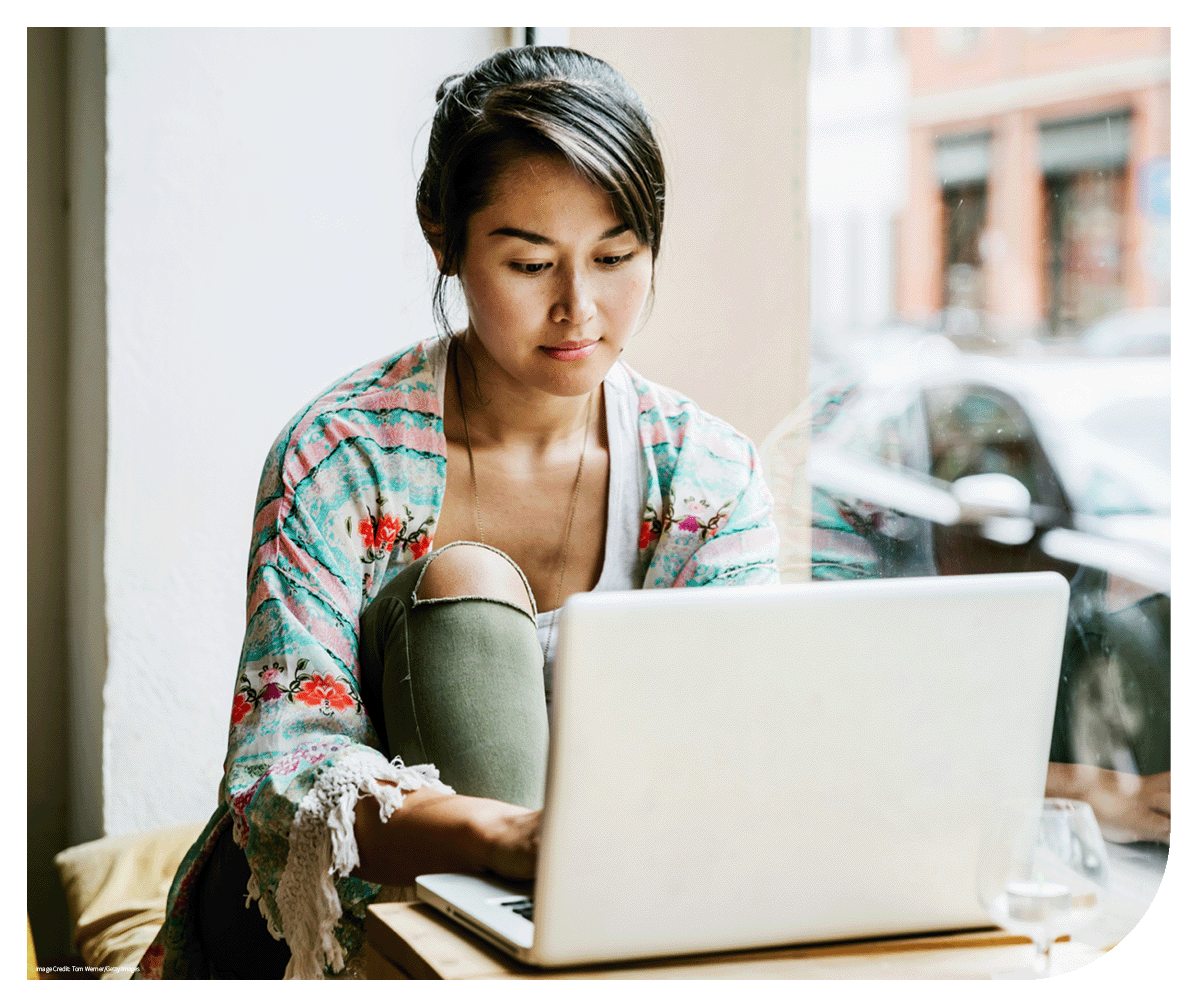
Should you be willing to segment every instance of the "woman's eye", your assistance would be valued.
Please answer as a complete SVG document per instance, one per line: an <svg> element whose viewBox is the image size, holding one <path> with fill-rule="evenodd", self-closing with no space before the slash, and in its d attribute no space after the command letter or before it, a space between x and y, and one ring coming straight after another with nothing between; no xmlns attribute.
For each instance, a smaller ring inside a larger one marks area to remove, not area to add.
<svg viewBox="0 0 1200 1000"><path fill-rule="evenodd" d="M614 267L619 265L629 260L634 256L634 251L624 255L607 255L597 258L598 262L605 266Z"/></svg>
<svg viewBox="0 0 1200 1000"><path fill-rule="evenodd" d="M551 266L548 262L538 262L534 263L526 262L513 262L510 266L519 273L531 275L539 274Z"/></svg>

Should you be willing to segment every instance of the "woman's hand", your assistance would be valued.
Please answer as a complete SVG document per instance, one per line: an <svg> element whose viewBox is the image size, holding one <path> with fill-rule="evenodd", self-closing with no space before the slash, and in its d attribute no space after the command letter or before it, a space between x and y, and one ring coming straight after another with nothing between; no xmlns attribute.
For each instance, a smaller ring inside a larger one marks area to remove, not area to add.
<svg viewBox="0 0 1200 1000"><path fill-rule="evenodd" d="M485 863L488 869L504 877L519 879L533 879L535 872L537 855L540 843L542 812L538 810L505 815L499 818L491 825L489 854Z"/></svg>
<svg viewBox="0 0 1200 1000"><path fill-rule="evenodd" d="M1107 822L1109 838L1117 842L1158 840L1170 844L1170 771L1151 775L1138 777L1136 785L1130 783L1124 795L1114 798L1112 814L1099 821L1103 827ZM1120 775L1121 779L1132 776Z"/></svg>
<svg viewBox="0 0 1200 1000"><path fill-rule="evenodd" d="M1080 799L1089 803L1106 838L1113 842L1154 841L1170 843L1170 771L1144 776L1107 770L1087 765L1050 763L1045 794L1052 796Z"/></svg>
<svg viewBox="0 0 1200 1000"><path fill-rule="evenodd" d="M508 878L526 879L533 878L540 836L541 812L491 799L443 793L427 787L406 794L403 805L392 813L386 824L379 819L379 805L373 797L360 798L355 811L355 835L361 860L353 876L388 885L408 885L420 874L450 872L479 873L490 871Z"/></svg>

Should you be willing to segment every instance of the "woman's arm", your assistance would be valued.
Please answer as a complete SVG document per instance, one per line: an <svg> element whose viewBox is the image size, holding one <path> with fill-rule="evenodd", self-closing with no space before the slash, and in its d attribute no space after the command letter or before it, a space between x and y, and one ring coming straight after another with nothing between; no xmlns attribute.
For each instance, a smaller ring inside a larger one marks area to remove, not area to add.
<svg viewBox="0 0 1200 1000"><path fill-rule="evenodd" d="M355 809L354 830L360 861L353 875L373 882L390 885L407 885L419 874L442 872L482 873L487 870L508 878L532 879L540 837L541 812L489 799L444 793L428 787L409 792L386 822L380 819L379 803L372 797L361 797Z"/></svg>
<svg viewBox="0 0 1200 1000"><path fill-rule="evenodd" d="M234 701L222 794L232 814L235 839L245 852L252 874L248 889L274 930L284 934L292 951L289 976L318 977L326 965L337 971L358 946L359 926L340 922L344 909L358 908L378 895L378 884L346 877L358 861L354 806L369 795L387 811L403 812L403 796L425 787L449 794L432 767L406 767L388 760L364 707L360 685L357 627L363 603L379 586L397 548L412 548L434 510L411 499L413 487L435 494L440 474L435 461L399 461L395 454L427 455L433 451L424 376L408 377L426 361L421 344L351 374L298 413L278 437L265 462L256 505L248 572L247 625Z"/></svg>
<svg viewBox="0 0 1200 1000"><path fill-rule="evenodd" d="M719 468L726 493L717 488L710 490L708 506L702 509L691 497L705 494L679 474L672 486L675 491L685 488L684 499L673 503L673 518L658 546L670 554L673 547L683 559L681 568L670 584L674 586L735 586L773 584L779 583L778 559L779 535L773 519L773 505L757 454L747 440L744 444L743 464L725 463Z"/></svg>

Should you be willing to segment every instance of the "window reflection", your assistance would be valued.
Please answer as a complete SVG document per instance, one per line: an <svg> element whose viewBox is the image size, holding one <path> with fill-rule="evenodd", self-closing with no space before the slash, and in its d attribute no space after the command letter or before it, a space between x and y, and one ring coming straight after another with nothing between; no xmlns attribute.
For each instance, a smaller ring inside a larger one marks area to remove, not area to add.
<svg viewBox="0 0 1200 1000"><path fill-rule="evenodd" d="M1170 259L1169 30L1148 28L815 29L812 34L809 137L812 310L811 398L762 443L783 524L812 523L808 538L786 531L780 560L786 580L1052 570L1067 576L1072 588L1052 760L1147 776L1169 770L1170 475L1169 451ZM1115 830L1129 817L1109 816Z"/></svg>

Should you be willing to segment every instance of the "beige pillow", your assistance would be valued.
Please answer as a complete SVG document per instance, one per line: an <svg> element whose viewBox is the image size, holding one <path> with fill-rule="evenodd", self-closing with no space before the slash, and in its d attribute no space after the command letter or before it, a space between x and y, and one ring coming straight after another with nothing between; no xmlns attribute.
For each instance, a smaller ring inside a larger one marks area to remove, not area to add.
<svg viewBox="0 0 1200 1000"><path fill-rule="evenodd" d="M146 948L150 945L164 920L167 895L181 860L204 828L203 822L131 835L109 837L67 848L55 857L68 902L76 946L85 963L102 979L129 979Z"/></svg>

